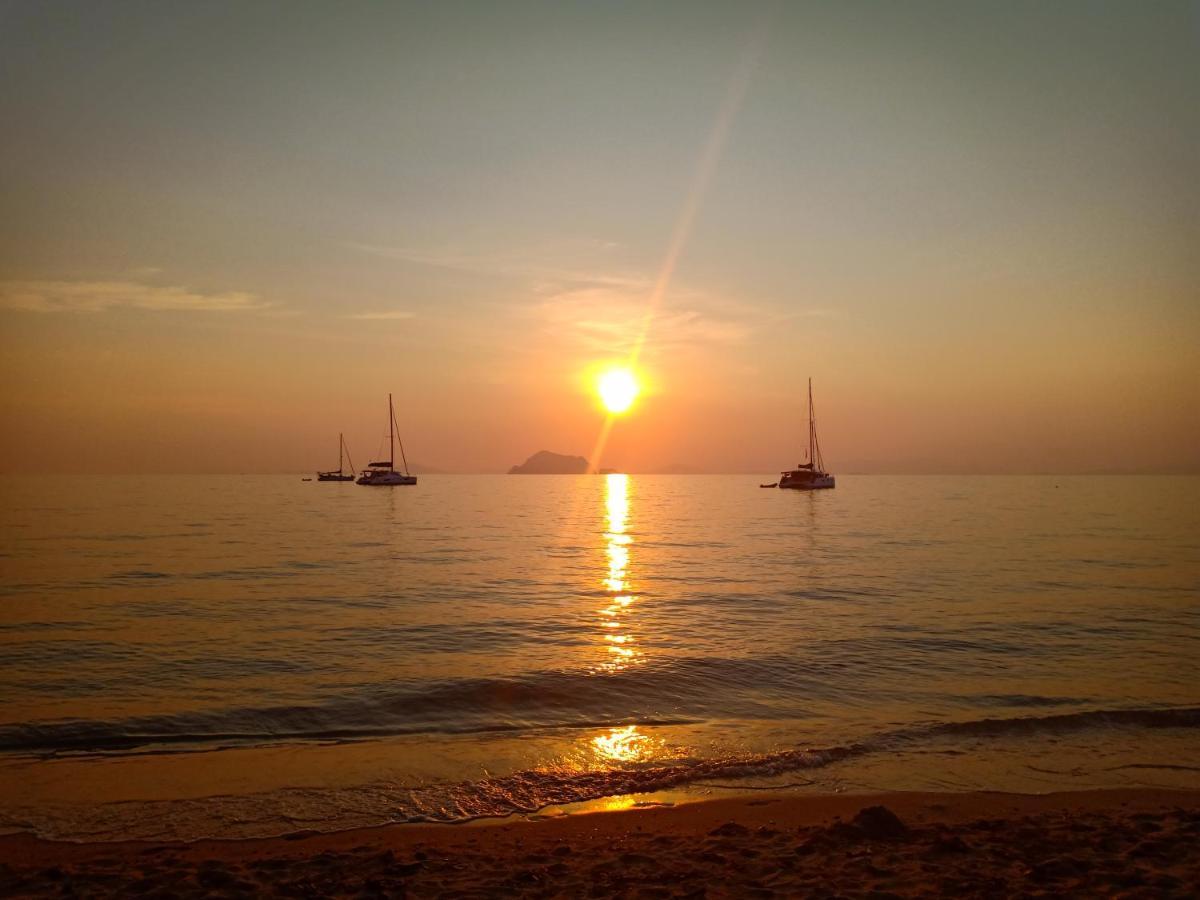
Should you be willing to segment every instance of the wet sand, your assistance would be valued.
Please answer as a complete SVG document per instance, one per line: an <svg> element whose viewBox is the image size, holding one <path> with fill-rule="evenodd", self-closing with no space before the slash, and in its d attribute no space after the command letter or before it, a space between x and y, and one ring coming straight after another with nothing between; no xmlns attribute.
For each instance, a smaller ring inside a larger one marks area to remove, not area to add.
<svg viewBox="0 0 1200 900"><path fill-rule="evenodd" d="M500 896L763 897L783 896L868 897L1057 895L1190 898L1200 892L1200 791L1113 790L1034 795L993 793L806 796L771 794L682 805L466 826L410 825L254 840L169 843L67 844L18 835L0 838L0 896L286 897L487 897Z"/></svg>

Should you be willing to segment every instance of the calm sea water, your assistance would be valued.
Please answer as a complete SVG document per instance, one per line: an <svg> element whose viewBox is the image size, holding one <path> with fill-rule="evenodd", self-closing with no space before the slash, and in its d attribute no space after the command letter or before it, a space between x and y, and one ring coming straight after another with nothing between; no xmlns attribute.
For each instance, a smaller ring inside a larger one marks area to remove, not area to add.
<svg viewBox="0 0 1200 900"><path fill-rule="evenodd" d="M1157 477L839 477L837 490L807 494L758 489L755 476L611 476L582 477L424 476L418 487L385 489L301 481L298 477L4 478L0 643L0 828L73 838L264 834L423 819L451 821L597 802L618 805L715 791L787 786L812 790L999 788L1025 790L1127 785L1200 785L1200 479Z"/></svg>

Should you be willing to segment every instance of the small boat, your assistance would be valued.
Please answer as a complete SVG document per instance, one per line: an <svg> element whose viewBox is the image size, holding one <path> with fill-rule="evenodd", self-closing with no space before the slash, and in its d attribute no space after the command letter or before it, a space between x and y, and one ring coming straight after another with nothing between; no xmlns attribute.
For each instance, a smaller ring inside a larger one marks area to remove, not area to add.
<svg viewBox="0 0 1200 900"><path fill-rule="evenodd" d="M775 488L778 486L778 482L774 482L767 484L760 484L759 487L762 488Z"/></svg>
<svg viewBox="0 0 1200 900"><path fill-rule="evenodd" d="M396 422L392 398L389 392L389 459L369 463L369 467L361 472L356 482L360 485L385 486L413 485L417 484L417 477L408 472L402 441L398 441L396 434ZM399 443L404 472L397 471L394 466L394 451L397 443Z"/></svg>
<svg viewBox="0 0 1200 900"><path fill-rule="evenodd" d="M809 440L807 462L799 464L794 469L782 472L777 488L800 490L831 489L835 487L834 476L825 471L816 432L812 395L811 377L808 384Z"/></svg>
<svg viewBox="0 0 1200 900"><path fill-rule="evenodd" d="M339 470L317 472L318 481L327 482L346 482L355 480L353 464L348 449L345 445L343 434L339 433ZM348 473L343 471L343 453L346 459L350 464Z"/></svg>

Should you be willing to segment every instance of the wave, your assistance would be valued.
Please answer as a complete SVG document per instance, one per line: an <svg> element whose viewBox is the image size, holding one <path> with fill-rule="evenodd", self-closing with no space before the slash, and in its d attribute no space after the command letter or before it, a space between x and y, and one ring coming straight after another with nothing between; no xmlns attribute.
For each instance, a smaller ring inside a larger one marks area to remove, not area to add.
<svg viewBox="0 0 1200 900"><path fill-rule="evenodd" d="M579 768L568 763L467 780L409 785L381 782L326 788L287 787L260 793L64 807L48 806L0 809L0 831L22 831L64 840L189 839L214 836L249 837L313 829L327 831L392 823L432 822L454 824L477 819L536 813L547 808L614 797L702 787L738 790L794 788L819 782L818 770L875 755L899 752L948 735L987 739L1013 735L1054 734L1091 728L1200 728L1200 708L1096 710L1064 715L934 723L903 728L842 745L791 749L708 759L683 758L647 763L617 763L598 769ZM1191 769L1177 764L1131 762L1119 768ZM771 780L788 777L787 785Z"/></svg>
<svg viewBox="0 0 1200 900"><path fill-rule="evenodd" d="M519 679L467 679L402 686L323 704L223 709L107 720L71 719L0 726L0 753L51 756L66 753L119 754L174 748L212 749L216 745L259 745L272 743L364 740L425 733L459 734L530 730L611 727L633 723L649 726L696 724L709 719L703 700L707 682L714 676L712 661L706 661L707 678L682 678L683 686L666 695L640 671L603 675L557 672ZM1200 728L1200 707L1100 709L1039 715L920 723L874 736L872 740L890 743L916 741L942 736L996 737L1038 734L1101 727ZM764 663L760 660L726 660L717 674L728 690L731 679L753 684ZM768 704L744 696L738 710L744 717L779 718Z"/></svg>
<svg viewBox="0 0 1200 900"><path fill-rule="evenodd" d="M536 812L549 806L589 801L609 796L651 793L721 780L768 778L814 770L876 753L885 753L948 735L968 735L987 738L1038 733L1053 734L1099 727L1200 728L1200 708L1097 710L1068 714L925 724L886 732L847 745L798 749L702 760L684 760L665 765L654 765L593 771L527 770L504 776L449 785L437 784L403 789L393 796L403 821L456 823L478 818Z"/></svg>
<svg viewBox="0 0 1200 900"><path fill-rule="evenodd" d="M928 733L935 734L992 737L1050 732L1055 733L1101 727L1186 728L1200 727L1200 707L1179 708L1143 708L1096 710L1040 716L1029 716L1006 718L989 718L971 721L938 723L926 729Z"/></svg>
<svg viewBox="0 0 1200 900"><path fill-rule="evenodd" d="M803 666L786 657L718 658L684 658L612 672L586 670L544 671L506 678L473 678L402 682L372 686L319 703L197 710L105 720L70 719L0 726L0 752L123 752L146 746L317 740L349 740L426 733L464 733L621 725L629 722L682 724L726 717L731 711L748 718L773 719L782 715L773 702L786 691L817 697L827 680L817 664ZM786 675L786 686L763 687L782 673Z"/></svg>
<svg viewBox="0 0 1200 900"><path fill-rule="evenodd" d="M0 753L31 753L47 755L68 752L115 753L135 751L142 747L368 739L424 733L476 733L554 728L608 727L634 720L647 724L684 724L699 721L707 710L704 703L705 679L688 679L668 693L647 673L591 674L584 672L551 672L511 679L483 678L391 685L387 690L373 689L322 704L229 708L107 720L71 719L0 726ZM747 710L765 712L748 699ZM701 715L677 712L683 706Z"/></svg>
<svg viewBox="0 0 1200 900"><path fill-rule="evenodd" d="M683 760L664 765L641 765L597 771L539 769L453 784L434 784L390 792L399 821L457 823L474 819L536 812L550 806L584 802L610 796L651 793L721 780L768 778L818 769L874 753L893 751L945 735L968 735L988 738L1037 733L1054 734L1100 727L1200 728L1200 708L1095 710L1071 714L926 724L887 732L851 744L818 748L809 748L699 760Z"/></svg>
<svg viewBox="0 0 1200 900"><path fill-rule="evenodd" d="M592 770L565 768L536 768L470 781L403 786L382 782L331 788L288 787L257 794L227 794L196 798L118 802L71 807L48 805L10 809L0 806L0 833L14 831L60 840L186 840L218 836L229 838L275 835L300 829L330 831L395 823L433 822L451 824L537 812L551 806L585 802L615 795L641 794L685 787L698 782L780 774L821 768L864 751L862 747L832 747L701 761L685 760L660 765Z"/></svg>
<svg viewBox="0 0 1200 900"><path fill-rule="evenodd" d="M768 777L803 770L817 769L869 751L867 744L786 751L710 760L688 761L670 765L591 771L527 770L504 776L450 785L431 785L403 790L400 805L404 821L457 823L480 818L535 812L550 806L581 802L610 796L656 792L720 778Z"/></svg>

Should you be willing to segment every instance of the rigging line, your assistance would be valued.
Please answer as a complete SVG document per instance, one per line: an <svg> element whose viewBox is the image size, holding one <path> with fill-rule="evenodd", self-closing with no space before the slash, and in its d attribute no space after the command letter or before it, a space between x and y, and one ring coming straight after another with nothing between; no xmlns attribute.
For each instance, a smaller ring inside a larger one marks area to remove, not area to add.
<svg viewBox="0 0 1200 900"><path fill-rule="evenodd" d="M401 451L402 461L404 465L404 471L406 475L410 474L408 468L402 440L399 436L398 422L395 417L394 408L391 410L392 420L392 424L394 428L399 446Z"/></svg>

